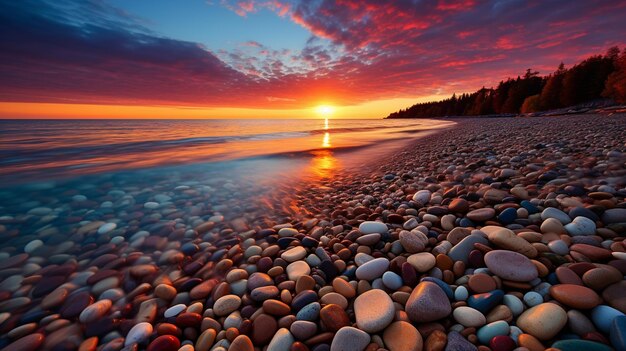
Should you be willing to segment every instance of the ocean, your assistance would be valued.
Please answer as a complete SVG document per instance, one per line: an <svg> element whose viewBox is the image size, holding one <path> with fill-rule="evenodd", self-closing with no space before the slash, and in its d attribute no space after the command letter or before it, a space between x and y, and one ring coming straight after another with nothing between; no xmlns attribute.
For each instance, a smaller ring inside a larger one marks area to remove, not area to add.
<svg viewBox="0 0 626 351"><path fill-rule="evenodd" d="M390 144L408 140L430 130L450 126L452 122L436 120L366 120L344 119L236 120L0 120L0 183L6 187L21 184L73 179L87 175L110 175L117 172L150 171L160 172L163 167L191 165L201 165L204 171L220 170L229 162L247 160L258 165L270 159L283 161L280 166L285 168L301 167L300 161L321 154L333 157L352 152L341 164L347 167L355 165L359 158L355 150L369 148L382 150ZM260 167L255 173L269 172L269 167ZM371 151L366 159L371 160Z"/></svg>

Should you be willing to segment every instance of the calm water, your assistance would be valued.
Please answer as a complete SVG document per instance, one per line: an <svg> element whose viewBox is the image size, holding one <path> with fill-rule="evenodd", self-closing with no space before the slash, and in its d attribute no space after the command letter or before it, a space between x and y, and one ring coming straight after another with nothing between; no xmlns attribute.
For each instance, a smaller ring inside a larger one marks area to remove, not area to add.
<svg viewBox="0 0 626 351"><path fill-rule="evenodd" d="M288 169L302 169L302 162L307 162L312 174L327 169L336 169L359 161L364 154L353 151L369 146L381 152L390 141L407 140L425 131L450 126L451 122L428 120L405 121L397 120L317 120L25 120L0 120L0 181L5 185L20 184L73 178L84 175L153 170L176 165L202 165L202 172L221 170L225 167L233 170L242 164L239 160L252 160L247 164L254 165L255 173L275 172L277 167ZM289 160L278 164L276 159Z"/></svg>

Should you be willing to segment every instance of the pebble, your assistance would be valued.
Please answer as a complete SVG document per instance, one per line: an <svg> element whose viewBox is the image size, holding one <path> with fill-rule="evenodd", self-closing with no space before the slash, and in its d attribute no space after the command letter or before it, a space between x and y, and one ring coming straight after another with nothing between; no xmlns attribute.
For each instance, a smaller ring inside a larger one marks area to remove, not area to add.
<svg viewBox="0 0 626 351"><path fill-rule="evenodd" d="M241 298L236 295L228 295L221 297L214 302L213 308L213 312L218 316L223 316L229 314L238 309L241 304Z"/></svg>
<svg viewBox="0 0 626 351"><path fill-rule="evenodd" d="M454 309L453 314L455 320L461 324L466 327L478 327L482 326L486 324L486 319L484 315L480 312L470 307L465 306L461 306Z"/></svg>
<svg viewBox="0 0 626 351"><path fill-rule="evenodd" d="M297 261L292 263L291 263L286 267L287 274L290 280L295 281L300 277L304 275L309 275L311 271L311 270L308 264L304 261Z"/></svg>
<svg viewBox="0 0 626 351"><path fill-rule="evenodd" d="M363 234L367 234L378 233L382 234L387 233L388 229L386 224L381 222L373 221L365 221L359 225L359 231Z"/></svg>
<svg viewBox="0 0 626 351"><path fill-rule="evenodd" d="M433 268L436 263L436 258L431 253L425 252L414 254L407 258L407 262L413 266L417 271L421 273L426 272Z"/></svg>
<svg viewBox="0 0 626 351"><path fill-rule="evenodd" d="M281 328L275 333L268 346L266 351L289 351L291 346L295 341L295 340L287 328Z"/></svg>
<svg viewBox="0 0 626 351"><path fill-rule="evenodd" d="M572 220L572 222L565 225L565 228L569 235L574 236L579 236L594 235L596 232L596 225L594 221L586 217L578 216Z"/></svg>
<svg viewBox="0 0 626 351"><path fill-rule="evenodd" d="M525 332L535 337L540 340L548 340L552 338L563 329L567 322L568 318L565 310L556 304L550 303L543 303L527 310L518 317L516 324L520 328Z"/></svg>
<svg viewBox="0 0 626 351"><path fill-rule="evenodd" d="M141 322L133 326L128 333L125 340L124 345L127 346L133 344L138 344L142 343L152 334L153 330L153 326L149 323L145 322Z"/></svg>
<svg viewBox="0 0 626 351"><path fill-rule="evenodd" d="M483 222L495 217L496 213L496 211L492 208L480 208L482 209L477 209L469 212L466 214L467 218L473 221L479 222Z"/></svg>
<svg viewBox="0 0 626 351"><path fill-rule="evenodd" d="M2 351L34 351L38 350L43 343L45 338L43 333L33 333L18 339L14 341L7 346L2 349Z"/></svg>
<svg viewBox="0 0 626 351"><path fill-rule="evenodd" d="M288 262L294 262L303 259L307 254L306 250L303 246L298 246L286 251L281 255L281 258Z"/></svg>
<svg viewBox="0 0 626 351"><path fill-rule="evenodd" d="M373 280L382 276L384 272L388 269L389 265L389 261L385 258L378 258L367 262L357 268L356 273L356 277L359 279L369 280Z"/></svg>
<svg viewBox="0 0 626 351"><path fill-rule="evenodd" d="M477 331L476 335L481 343L485 345L489 344L490 340L497 336L508 335L510 331L510 327L508 323L504 321L497 321L488 324L482 327Z"/></svg>
<svg viewBox="0 0 626 351"><path fill-rule="evenodd" d="M522 254L530 258L537 256L537 249L524 239L518 236L512 231L506 228L494 226L486 226L481 228L481 231L487 234L489 240L497 246L504 249L514 251Z"/></svg>
<svg viewBox="0 0 626 351"><path fill-rule="evenodd" d="M550 295L556 300L570 307L578 309L590 309L599 305L602 301L602 300L595 291L584 286L571 284L560 284L550 287Z"/></svg>
<svg viewBox="0 0 626 351"><path fill-rule="evenodd" d="M618 310L606 305L600 305L591 310L591 318L595 326L603 332L608 333L612 324L614 319L620 316L624 316L625 314Z"/></svg>
<svg viewBox="0 0 626 351"><path fill-rule="evenodd" d="M447 336L447 343L445 347L445 351L477 351L477 347L471 343L457 331L450 331Z"/></svg>
<svg viewBox="0 0 626 351"><path fill-rule="evenodd" d="M418 284L412 292L406 304L405 309L408 316L412 321L420 323L423 322L431 322L446 317L452 312L450 303L446 294L438 285L432 282L425 281Z"/></svg>
<svg viewBox="0 0 626 351"><path fill-rule="evenodd" d="M388 326L383 333L383 340L387 349L391 351L421 351L423 347L423 340L419 331L410 323L403 321L396 321Z"/></svg>
<svg viewBox="0 0 626 351"><path fill-rule="evenodd" d="M358 328L369 333L374 333L382 330L390 324L394 317L395 313L395 308L393 302L387 293L379 289L373 289L368 291L367 291L357 297L354 302L354 310L356 321Z"/></svg>
<svg viewBox="0 0 626 351"><path fill-rule="evenodd" d="M565 225L571 222L571 220L569 216L564 212L556 208L552 207L547 207L542 211L541 215L541 219L545 221L549 218L553 218L557 220L562 224Z"/></svg>
<svg viewBox="0 0 626 351"><path fill-rule="evenodd" d="M536 266L525 256L516 252L501 250L494 250L487 253L484 258L486 264L490 271L503 279L520 282L528 282L538 277L538 272Z"/></svg>
<svg viewBox="0 0 626 351"><path fill-rule="evenodd" d="M618 316L613 319L609 332L611 344L617 350L626 350L626 316Z"/></svg>
<svg viewBox="0 0 626 351"><path fill-rule="evenodd" d="M353 327L347 326L340 329L334 336L330 347L330 351L363 351L367 346L370 342L370 336L368 333Z"/></svg>
<svg viewBox="0 0 626 351"><path fill-rule="evenodd" d="M118 224L109 222L102 225L98 228L97 233L101 235L106 234L116 229L117 225Z"/></svg>
<svg viewBox="0 0 626 351"><path fill-rule="evenodd" d="M105 299L96 302L93 304L87 307L80 313L79 320L83 323L87 323L92 322L103 317L109 310L112 306L112 300Z"/></svg>

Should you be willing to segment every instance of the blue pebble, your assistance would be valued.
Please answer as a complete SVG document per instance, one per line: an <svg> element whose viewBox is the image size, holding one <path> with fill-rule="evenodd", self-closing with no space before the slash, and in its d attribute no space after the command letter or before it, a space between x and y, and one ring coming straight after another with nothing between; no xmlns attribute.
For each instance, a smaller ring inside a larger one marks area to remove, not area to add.
<svg viewBox="0 0 626 351"><path fill-rule="evenodd" d="M611 343L616 350L626 350L626 316L617 316L612 322L609 334Z"/></svg>
<svg viewBox="0 0 626 351"><path fill-rule="evenodd" d="M403 285L403 281L401 277L397 274L393 272L389 271L388 271L383 274L382 279L383 282L386 287L393 290L399 289Z"/></svg>
<svg viewBox="0 0 626 351"><path fill-rule="evenodd" d="M467 288L461 285L457 287L454 292L454 296L456 301L464 301L468 298L469 294Z"/></svg>
<svg viewBox="0 0 626 351"><path fill-rule="evenodd" d="M500 290L494 290L487 293L476 294L471 296L467 299L468 306L473 308L477 310L486 315L489 311L499 304L504 296L504 291Z"/></svg>
<svg viewBox="0 0 626 351"><path fill-rule="evenodd" d="M532 291L528 291L523 297L524 302L530 307L532 307L540 304L543 303L543 297L539 293Z"/></svg>
<svg viewBox="0 0 626 351"><path fill-rule="evenodd" d="M470 219L466 218L462 218L460 221L459 225L462 227L474 227L475 225Z"/></svg>
<svg viewBox="0 0 626 351"><path fill-rule="evenodd" d="M508 335L510 331L510 325L505 321L497 321L488 324L482 327L477 331L477 335L478 339L482 344L487 345L489 344L490 340L496 336L503 335Z"/></svg>
<svg viewBox="0 0 626 351"><path fill-rule="evenodd" d="M438 285L446 294L449 299L453 299L454 298L454 294L452 290L448 284L441 280L433 277L425 277L420 280L420 282L425 281L427 281L432 282Z"/></svg>
<svg viewBox="0 0 626 351"><path fill-rule="evenodd" d="M616 309L606 305L600 305L591 310L591 314L592 320L596 327L605 333L609 333L613 320L619 316L624 316L624 313Z"/></svg>
<svg viewBox="0 0 626 351"><path fill-rule="evenodd" d="M504 210L499 214L498 219L501 223L506 225L509 224L513 223L517 218L517 210L513 208L508 208Z"/></svg>
<svg viewBox="0 0 626 351"><path fill-rule="evenodd" d="M296 315L296 319L298 320L313 321L317 321L319 317L319 315L321 308L320 304L317 302L313 302L303 307Z"/></svg>
<svg viewBox="0 0 626 351"><path fill-rule="evenodd" d="M585 340L561 340L552 344L552 348L555 348L561 351L612 351L613 349L606 345L596 342Z"/></svg>
<svg viewBox="0 0 626 351"><path fill-rule="evenodd" d="M520 202L520 205L524 208L530 213L528 214L532 214L540 212L538 208L529 201L528 200L524 200Z"/></svg>

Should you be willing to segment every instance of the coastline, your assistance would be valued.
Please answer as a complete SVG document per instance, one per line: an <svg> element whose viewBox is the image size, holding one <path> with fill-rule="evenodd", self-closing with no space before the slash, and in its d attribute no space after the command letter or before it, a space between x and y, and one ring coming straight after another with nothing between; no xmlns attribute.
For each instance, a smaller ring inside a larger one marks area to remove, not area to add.
<svg viewBox="0 0 626 351"><path fill-rule="evenodd" d="M200 180L181 177L121 191L110 187L78 187L56 194L57 199L44 198L14 207L0 216L1 251L0 256L0 346L13 350L33 346L95 349L98 344L112 350L135 345L139 349L240 351L337 350L503 350L512 345L532 350L548 347L583 347L585 341L600 349L606 340L619 350L613 324L624 323L626 259L626 167L626 114L598 117L592 115L522 119L455 119L456 125L407 142L388 154L369 154L362 164L338 173L321 174L312 188L296 182L260 190L256 179L232 180L226 175ZM322 155L316 168L333 161ZM596 330L590 333L582 327L591 325Z"/></svg>

